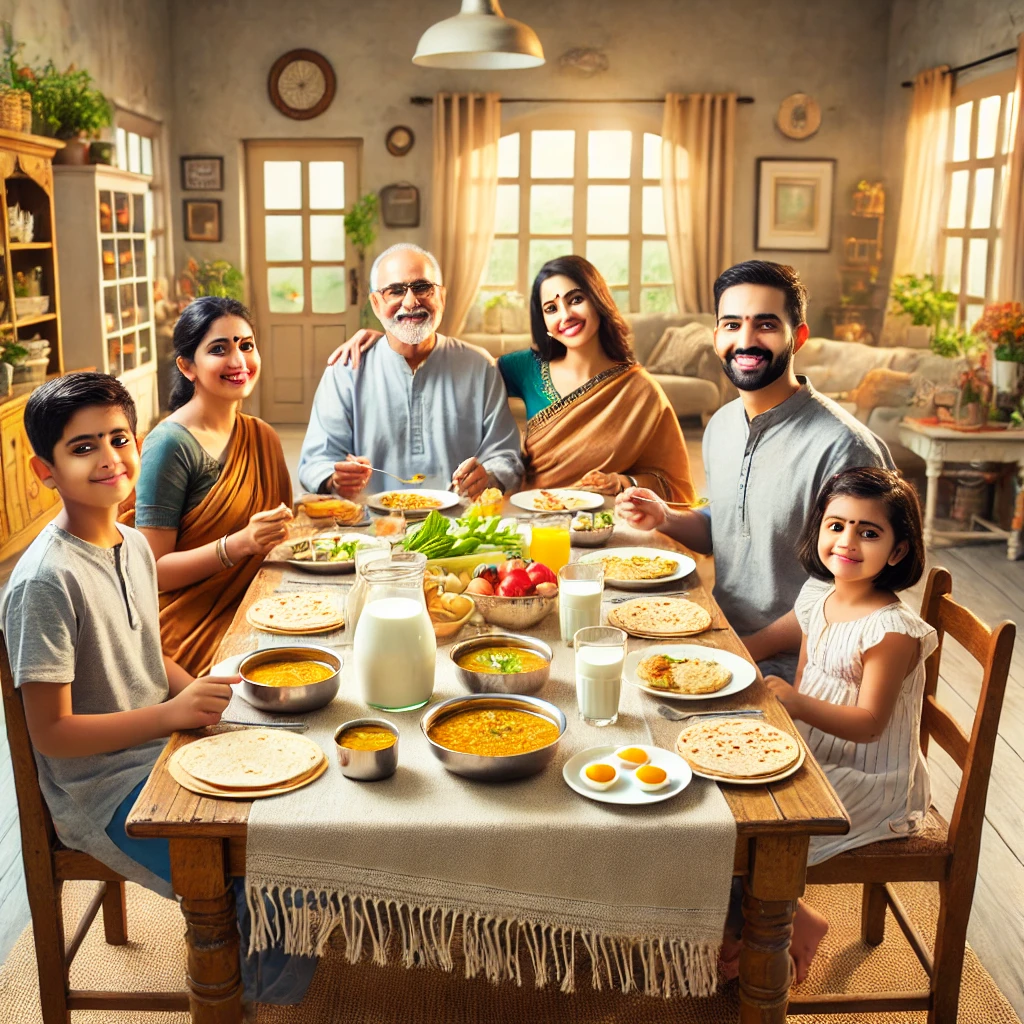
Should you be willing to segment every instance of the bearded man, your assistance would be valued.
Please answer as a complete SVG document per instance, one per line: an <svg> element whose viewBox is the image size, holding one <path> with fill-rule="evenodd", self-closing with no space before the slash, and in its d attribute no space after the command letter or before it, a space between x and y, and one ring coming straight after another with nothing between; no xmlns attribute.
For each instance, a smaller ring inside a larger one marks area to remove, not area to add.
<svg viewBox="0 0 1024 1024"><path fill-rule="evenodd" d="M792 267L754 259L729 268L715 281L715 348L727 375L740 391L740 397L719 409L705 428L702 451L710 504L698 511L671 511L652 491L630 487L616 498L618 514L640 529L658 529L698 552L715 555L715 597L764 674L774 674L793 681L802 636L792 607L806 576L796 556L795 546L822 484L844 469L869 466L893 468L892 458L885 444L856 419L794 372L793 357L810 335L806 320L806 290Z"/></svg>
<svg viewBox="0 0 1024 1024"><path fill-rule="evenodd" d="M489 485L508 491L517 488L523 475L518 428L508 406L506 391L495 362L482 350L436 333L444 311L445 291L435 256L413 244L401 243L386 250L374 261L370 274L371 305L385 332L388 345L376 345L366 353L360 373L339 362L326 369L317 390L299 462L299 482L310 491L353 497L369 485L372 491L396 489L396 483L375 469L409 479L422 474L424 487L443 488L452 485L463 495L474 499Z"/></svg>

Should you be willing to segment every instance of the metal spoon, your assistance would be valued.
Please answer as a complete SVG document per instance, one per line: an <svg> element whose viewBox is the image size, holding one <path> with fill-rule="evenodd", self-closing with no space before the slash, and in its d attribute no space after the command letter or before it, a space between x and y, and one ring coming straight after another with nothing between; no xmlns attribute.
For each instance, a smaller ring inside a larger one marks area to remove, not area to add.
<svg viewBox="0 0 1024 1024"><path fill-rule="evenodd" d="M670 721L681 721L689 719L708 718L753 717L764 718L764 713L758 709L748 709L727 711L723 710L699 713L687 712L677 710L664 705L659 705L657 709L658 714Z"/></svg>
<svg viewBox="0 0 1024 1024"><path fill-rule="evenodd" d="M420 484L424 482L426 478L424 474L415 474L411 479L405 479L392 473L383 470L376 467L369 467L374 471L393 478L403 484L410 485Z"/></svg>
<svg viewBox="0 0 1024 1024"><path fill-rule="evenodd" d="M220 724L250 727L255 728L274 728L297 732L304 732L308 730L308 724L304 722L263 722L232 720L221 718Z"/></svg>

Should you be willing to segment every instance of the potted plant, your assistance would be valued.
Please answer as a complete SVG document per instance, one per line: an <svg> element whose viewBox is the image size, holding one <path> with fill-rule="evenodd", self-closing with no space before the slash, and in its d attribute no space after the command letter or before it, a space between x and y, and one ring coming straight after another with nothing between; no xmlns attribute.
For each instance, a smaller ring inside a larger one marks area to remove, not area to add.
<svg viewBox="0 0 1024 1024"><path fill-rule="evenodd" d="M33 109L45 133L67 142L65 148L56 155L55 161L70 164L84 164L88 162L89 145L86 139L96 137L100 130L112 124L112 109L108 99L94 86L91 74L72 65L66 71L60 71L51 60L33 79L29 86L33 99Z"/></svg>
<svg viewBox="0 0 1024 1024"><path fill-rule="evenodd" d="M6 396L10 394L12 389L14 367L16 363L23 362L28 355L28 350L18 344L12 332L5 330L0 333L0 396Z"/></svg>
<svg viewBox="0 0 1024 1024"><path fill-rule="evenodd" d="M1024 359L1024 304L1010 302L987 305L973 328L974 334L993 347L992 382L998 392L1014 393L1018 386L1019 368Z"/></svg>
<svg viewBox="0 0 1024 1024"><path fill-rule="evenodd" d="M938 327L931 343L932 352L947 358L962 360L967 364L957 377L958 395L953 416L959 424L975 426L981 425L987 419L991 388L985 369L972 360L984 350L985 343L979 336L961 327L943 325Z"/></svg>
<svg viewBox="0 0 1024 1024"><path fill-rule="evenodd" d="M354 301L358 302L363 290L367 286L365 261L367 252L376 240L379 212L379 199L376 193L367 193L358 200L344 217L344 228L349 242L356 251L358 258L358 271L354 268L349 272ZM360 327L375 326L376 321L367 295L360 313Z"/></svg>
<svg viewBox="0 0 1024 1024"><path fill-rule="evenodd" d="M190 257L179 280L179 288L187 303L198 297L207 296L225 297L243 301L244 295L244 276L231 262L222 259L198 261Z"/></svg>
<svg viewBox="0 0 1024 1024"><path fill-rule="evenodd" d="M956 313L957 298L954 293L940 290L934 275L921 275L906 274L895 278L891 284L890 296L895 309L907 315L912 325L907 332L907 344L912 347L925 348L931 343L934 349L934 340L941 326L953 323Z"/></svg>

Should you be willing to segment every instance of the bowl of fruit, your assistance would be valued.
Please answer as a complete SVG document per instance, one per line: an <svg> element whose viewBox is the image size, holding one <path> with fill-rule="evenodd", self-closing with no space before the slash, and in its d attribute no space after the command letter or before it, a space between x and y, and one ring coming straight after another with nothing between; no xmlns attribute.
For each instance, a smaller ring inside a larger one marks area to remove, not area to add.
<svg viewBox="0 0 1024 1024"><path fill-rule="evenodd" d="M538 624L555 608L558 593L557 576L549 567L539 562L528 562L518 557L494 564L478 565L464 592L476 602L477 609L488 623L511 630L522 630Z"/></svg>

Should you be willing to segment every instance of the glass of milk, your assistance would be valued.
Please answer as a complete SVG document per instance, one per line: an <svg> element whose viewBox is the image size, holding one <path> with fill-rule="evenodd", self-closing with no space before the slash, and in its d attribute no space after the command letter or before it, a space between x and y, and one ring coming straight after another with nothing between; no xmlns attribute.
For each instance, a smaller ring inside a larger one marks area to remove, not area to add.
<svg viewBox="0 0 1024 1024"><path fill-rule="evenodd" d="M561 639L571 645L578 629L601 626L601 607L604 570L601 562L575 562L564 566L558 570L559 588L559 615Z"/></svg>
<svg viewBox="0 0 1024 1024"><path fill-rule="evenodd" d="M410 711L425 706L433 693L436 652L436 639L425 601L423 589L426 557L417 551L392 553L389 561L375 560L363 565L361 573L367 588L354 639L354 661L356 678L364 702L371 707L390 712Z"/></svg>
<svg viewBox="0 0 1024 1024"><path fill-rule="evenodd" d="M627 633L614 627L597 626L581 628L575 635L575 676L579 715L586 724L600 727L614 724L617 720Z"/></svg>

